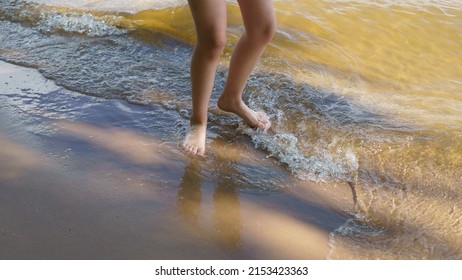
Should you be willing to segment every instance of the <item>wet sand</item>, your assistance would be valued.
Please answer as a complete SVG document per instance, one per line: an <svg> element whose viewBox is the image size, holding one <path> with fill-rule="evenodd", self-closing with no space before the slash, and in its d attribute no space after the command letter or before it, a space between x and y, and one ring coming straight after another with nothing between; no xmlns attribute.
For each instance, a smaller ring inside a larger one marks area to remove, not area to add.
<svg viewBox="0 0 462 280"><path fill-rule="evenodd" d="M226 136L214 137L207 143L208 151L205 160L185 156L178 147L178 138L164 132L170 128L168 115L174 113L163 108L134 105L124 101L95 98L66 90L45 79L35 70L0 62L0 205L0 259L325 259L329 251L329 233L345 223L354 206L351 190L347 184L319 184L297 180L283 167L252 146L251 141L244 136L232 138ZM150 125L137 126L142 121Z"/></svg>

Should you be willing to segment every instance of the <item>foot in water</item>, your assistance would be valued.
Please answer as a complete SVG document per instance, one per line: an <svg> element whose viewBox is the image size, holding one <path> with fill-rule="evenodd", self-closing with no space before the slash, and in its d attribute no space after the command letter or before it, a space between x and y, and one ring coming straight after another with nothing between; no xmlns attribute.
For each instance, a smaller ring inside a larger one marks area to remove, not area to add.
<svg viewBox="0 0 462 280"><path fill-rule="evenodd" d="M264 112L257 112L249 108L242 100L238 100L238 102L229 101L222 97L218 101L218 106L222 111L233 113L242 118L247 125L260 131L267 131L271 126L271 122ZM192 124L182 144L184 151L192 155L206 156L205 155L206 125L198 124Z"/></svg>
<svg viewBox="0 0 462 280"><path fill-rule="evenodd" d="M205 125L199 124L195 124L197 125L191 125L190 130L187 134L182 144L184 151L192 155L196 155L203 156L205 155L205 151L206 129L206 123Z"/></svg>
<svg viewBox="0 0 462 280"><path fill-rule="evenodd" d="M227 99L222 95L219 99L217 104L220 109L224 111L233 113L242 118L245 123L251 127L256 129L260 131L264 131L268 130L271 126L271 122L267 116L264 112L257 112L249 108L243 101L239 99L237 100L233 100Z"/></svg>

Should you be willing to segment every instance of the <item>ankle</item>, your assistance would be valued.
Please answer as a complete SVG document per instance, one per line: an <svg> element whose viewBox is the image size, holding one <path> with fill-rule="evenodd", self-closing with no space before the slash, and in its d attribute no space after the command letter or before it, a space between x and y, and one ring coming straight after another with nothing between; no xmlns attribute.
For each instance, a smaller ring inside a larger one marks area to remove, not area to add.
<svg viewBox="0 0 462 280"><path fill-rule="evenodd" d="M205 127L207 124L207 118L198 118L194 116L191 116L190 121L190 125L196 127Z"/></svg>
<svg viewBox="0 0 462 280"><path fill-rule="evenodd" d="M241 98L240 97L230 96L223 94L222 94L218 100L217 105L219 108L226 111L228 109L233 108L237 108L242 106L243 102Z"/></svg>

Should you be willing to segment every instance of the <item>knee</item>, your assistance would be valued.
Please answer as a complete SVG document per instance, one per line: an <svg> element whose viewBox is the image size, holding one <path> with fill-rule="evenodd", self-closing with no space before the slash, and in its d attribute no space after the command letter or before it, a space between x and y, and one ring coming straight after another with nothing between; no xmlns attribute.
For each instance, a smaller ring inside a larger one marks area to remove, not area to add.
<svg viewBox="0 0 462 280"><path fill-rule="evenodd" d="M276 25L275 21L271 21L269 22L261 28L261 35L262 39L265 43L269 43L272 39L276 32Z"/></svg>
<svg viewBox="0 0 462 280"><path fill-rule="evenodd" d="M274 20L269 20L263 24L260 24L246 31L251 39L254 40L258 40L258 42L262 43L267 44L270 42L274 35L276 31L276 24Z"/></svg>
<svg viewBox="0 0 462 280"><path fill-rule="evenodd" d="M198 39L197 45L206 53L208 57L212 59L216 59L220 58L221 54L222 54L226 44L226 33L212 33L214 32L205 35Z"/></svg>
<svg viewBox="0 0 462 280"><path fill-rule="evenodd" d="M226 45L227 37L226 39L226 34L218 34L220 35L215 35L210 37L208 42L209 48L211 52L212 53L217 56L221 56L222 53Z"/></svg>

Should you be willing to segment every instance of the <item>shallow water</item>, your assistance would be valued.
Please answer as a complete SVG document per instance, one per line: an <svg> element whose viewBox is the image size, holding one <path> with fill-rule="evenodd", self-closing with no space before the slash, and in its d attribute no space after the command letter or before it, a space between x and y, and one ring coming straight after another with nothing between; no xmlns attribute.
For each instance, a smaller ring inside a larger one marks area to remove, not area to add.
<svg viewBox="0 0 462 280"><path fill-rule="evenodd" d="M254 149L249 138L242 135L220 133L219 137L209 138L207 157L203 159L186 156L178 146L174 129L182 123L166 126L178 113L158 105L142 106L128 103L124 100L93 97L63 89L33 69L0 62L0 120L0 212L2 249L0 259L248 259L270 259L325 258L328 250L328 234L346 222L345 215L334 212L335 205L327 206L326 202L332 199L319 184L297 180L261 150ZM344 198L338 195L335 200L346 202L351 208L350 195L347 188Z"/></svg>
<svg viewBox="0 0 462 280"><path fill-rule="evenodd" d="M254 108L265 110L272 119L273 127L269 134L257 134L233 118L221 114L214 106L225 81L230 53L242 29L238 8L234 2L228 4L229 43L222 60L211 101L211 138L218 138L233 132L236 126L243 135L248 135L256 146L278 161L297 177L303 180L331 182L349 182L355 191L357 208L349 222L331 234L330 258L462 258L461 194L462 170L462 96L462 6L456 1L391 0L387 1L282 1L274 1L279 30L246 87L246 101ZM69 89L98 97L124 99L133 103L160 105L171 112L172 121L179 124L174 134L182 135L190 112L189 63L194 37L194 31L189 10L184 1L89 1L44 0L33 2L0 0L0 59L39 69L44 76Z"/></svg>

